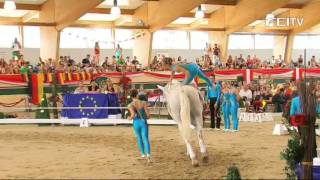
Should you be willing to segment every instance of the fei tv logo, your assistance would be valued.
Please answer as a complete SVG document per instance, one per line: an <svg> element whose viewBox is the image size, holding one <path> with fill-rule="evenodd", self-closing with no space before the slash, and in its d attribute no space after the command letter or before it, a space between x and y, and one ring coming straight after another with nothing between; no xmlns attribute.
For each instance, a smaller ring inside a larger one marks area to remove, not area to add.
<svg viewBox="0 0 320 180"><path fill-rule="evenodd" d="M291 17L276 18L273 14L268 14L265 19L265 25L268 27L287 27L298 26L302 26L304 22L304 20L303 18Z"/></svg>

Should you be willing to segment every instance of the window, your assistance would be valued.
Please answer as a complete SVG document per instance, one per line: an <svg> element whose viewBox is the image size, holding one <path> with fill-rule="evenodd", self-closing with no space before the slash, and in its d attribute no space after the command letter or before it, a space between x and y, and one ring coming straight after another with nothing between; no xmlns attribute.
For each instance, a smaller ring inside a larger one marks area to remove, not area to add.
<svg viewBox="0 0 320 180"><path fill-rule="evenodd" d="M254 49L254 36L250 35L230 35L229 38L229 44L228 49Z"/></svg>
<svg viewBox="0 0 320 180"><path fill-rule="evenodd" d="M11 48L15 38L19 38L18 39L20 42L21 43L19 31L19 27L17 26L10 26L0 25L0 47L5 48Z"/></svg>
<svg viewBox="0 0 320 180"><path fill-rule="evenodd" d="M95 42L99 42L99 45L101 49L110 49L114 48L112 41L111 29L96 29L76 28L67 28L63 30L61 34L60 45L61 48L94 48Z"/></svg>
<svg viewBox="0 0 320 180"><path fill-rule="evenodd" d="M133 35L133 31L132 30L120 29L116 29L115 32L115 38L116 44L118 44L122 47L120 48L127 49L131 49L133 48L134 40L132 39Z"/></svg>
<svg viewBox="0 0 320 180"><path fill-rule="evenodd" d="M27 48L40 48L40 27L34 26L25 26L23 27L24 35L24 47Z"/></svg>
<svg viewBox="0 0 320 180"><path fill-rule="evenodd" d="M191 49L204 49L206 45L207 42L209 42L209 36L208 32L192 31L190 32L191 40Z"/></svg>
<svg viewBox="0 0 320 180"><path fill-rule="evenodd" d="M296 49L320 49L320 35L298 35L300 36L295 36L294 41L293 48Z"/></svg>
<svg viewBox="0 0 320 180"><path fill-rule="evenodd" d="M158 31L154 33L153 40L153 49L189 49L188 40L187 32L185 31L179 31L170 30L166 31Z"/></svg>
<svg viewBox="0 0 320 180"><path fill-rule="evenodd" d="M257 35L259 34L255 35L254 43L255 47L253 48L258 49L274 49L274 36L270 35Z"/></svg>

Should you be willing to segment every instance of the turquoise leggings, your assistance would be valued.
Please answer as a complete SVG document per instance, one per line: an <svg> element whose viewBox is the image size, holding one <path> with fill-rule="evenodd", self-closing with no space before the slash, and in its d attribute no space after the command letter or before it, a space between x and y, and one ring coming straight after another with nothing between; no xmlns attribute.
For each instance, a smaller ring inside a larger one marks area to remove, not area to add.
<svg viewBox="0 0 320 180"><path fill-rule="evenodd" d="M223 115L224 119L224 123L225 129L230 129L230 109L231 111L230 107L230 103L228 102L224 102L223 106L222 107Z"/></svg>
<svg viewBox="0 0 320 180"><path fill-rule="evenodd" d="M190 76L189 78L185 78L183 82L182 81L183 85L187 85L190 84L195 77L199 77L204 80L205 80L208 86L212 87L213 85L209 78L204 74L197 64L191 63L189 64L184 64L180 65L180 66L189 71Z"/></svg>
<svg viewBox="0 0 320 180"><path fill-rule="evenodd" d="M230 107L230 111L233 122L233 128L234 130L238 130L238 106L237 102L232 102Z"/></svg>
<svg viewBox="0 0 320 180"><path fill-rule="evenodd" d="M135 118L133 122L133 125L138 142L138 146L140 151L142 155L150 155L150 145L149 141L148 126L145 120L137 118Z"/></svg>

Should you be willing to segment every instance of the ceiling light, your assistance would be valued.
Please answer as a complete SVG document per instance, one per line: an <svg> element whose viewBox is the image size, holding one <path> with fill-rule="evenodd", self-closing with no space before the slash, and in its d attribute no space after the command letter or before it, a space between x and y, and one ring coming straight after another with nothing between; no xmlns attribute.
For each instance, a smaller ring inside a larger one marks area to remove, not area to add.
<svg viewBox="0 0 320 180"><path fill-rule="evenodd" d="M111 14L117 16L119 16L121 13L121 11L118 5L117 0L114 0L113 5L113 7L111 9Z"/></svg>
<svg viewBox="0 0 320 180"><path fill-rule="evenodd" d="M205 15L203 10L202 9L201 5L199 6L198 7L198 8L195 14L195 18L200 19L204 18Z"/></svg>
<svg viewBox="0 0 320 180"><path fill-rule="evenodd" d="M5 0L4 5L4 9L7 10L15 10L16 9L16 5L14 0Z"/></svg>

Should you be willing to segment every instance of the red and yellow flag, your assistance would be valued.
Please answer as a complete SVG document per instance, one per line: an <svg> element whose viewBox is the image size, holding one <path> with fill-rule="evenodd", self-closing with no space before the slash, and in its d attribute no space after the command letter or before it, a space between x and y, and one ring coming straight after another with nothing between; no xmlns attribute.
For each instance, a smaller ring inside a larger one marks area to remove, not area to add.
<svg viewBox="0 0 320 180"><path fill-rule="evenodd" d="M93 77L92 73L87 73L87 78L88 80L92 80L92 76Z"/></svg>
<svg viewBox="0 0 320 180"><path fill-rule="evenodd" d="M59 84L65 84L65 73L57 73L57 80Z"/></svg>
<svg viewBox="0 0 320 180"><path fill-rule="evenodd" d="M68 76L67 80L69 81L72 81L72 74L71 73L67 73L67 78Z"/></svg>
<svg viewBox="0 0 320 180"><path fill-rule="evenodd" d="M48 83L52 83L53 79L52 78L52 73L47 73L46 76L46 82Z"/></svg>
<svg viewBox="0 0 320 180"><path fill-rule="evenodd" d="M39 105L41 101L42 96L43 98L44 88L44 76L41 72L41 74L32 74L31 78L32 82L32 103L36 105Z"/></svg>
<svg viewBox="0 0 320 180"><path fill-rule="evenodd" d="M86 72L81 72L81 78L82 80L86 80Z"/></svg>
<svg viewBox="0 0 320 180"><path fill-rule="evenodd" d="M72 76L74 81L80 81L80 74L78 73L73 73Z"/></svg>

